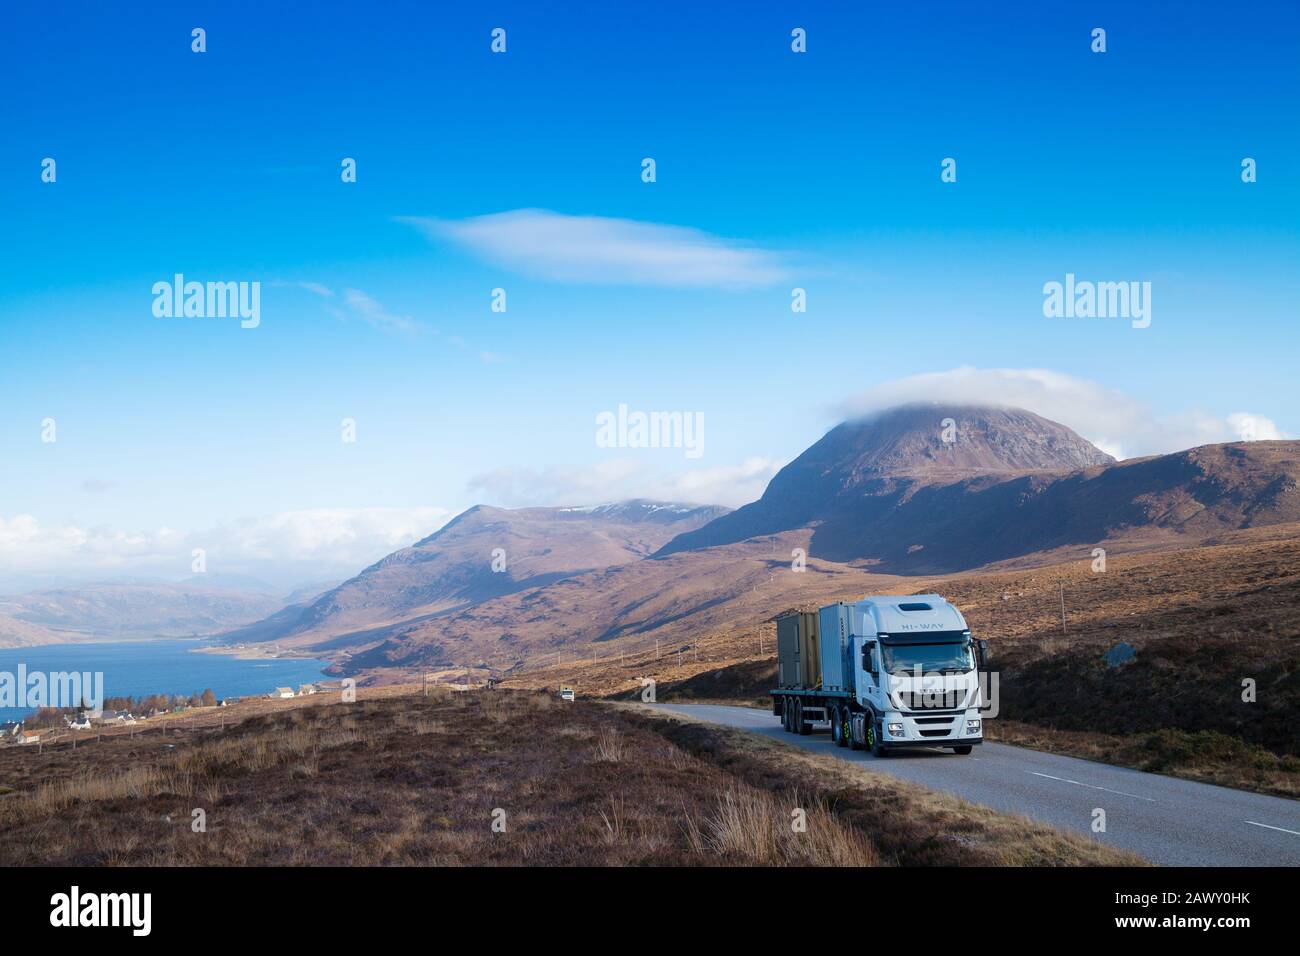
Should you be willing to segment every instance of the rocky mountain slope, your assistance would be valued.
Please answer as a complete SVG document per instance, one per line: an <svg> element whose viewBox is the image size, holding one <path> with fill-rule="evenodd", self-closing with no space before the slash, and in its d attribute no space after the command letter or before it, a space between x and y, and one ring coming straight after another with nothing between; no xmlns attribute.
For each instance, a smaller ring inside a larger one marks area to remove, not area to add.
<svg viewBox="0 0 1300 956"><path fill-rule="evenodd" d="M308 604L286 608L272 617L227 635L229 641L273 641L316 646L348 646L363 642L395 624L446 613L592 571L616 567L646 557L677 534L699 527L727 512L725 508L637 500L591 507L504 509L476 505L427 538L391 554Z"/></svg>
<svg viewBox="0 0 1300 956"><path fill-rule="evenodd" d="M668 543L657 556L737 542L754 536L808 529L811 554L836 562L862 562L893 574L946 573L1081 544L1123 539L1132 544L1300 520L1300 442L1261 442L1206 446L1179 453L1117 463L1071 431L1028 412L1001 409L906 406L865 421L839 425L778 474L760 500ZM956 423L952 442L942 438L945 418Z"/></svg>

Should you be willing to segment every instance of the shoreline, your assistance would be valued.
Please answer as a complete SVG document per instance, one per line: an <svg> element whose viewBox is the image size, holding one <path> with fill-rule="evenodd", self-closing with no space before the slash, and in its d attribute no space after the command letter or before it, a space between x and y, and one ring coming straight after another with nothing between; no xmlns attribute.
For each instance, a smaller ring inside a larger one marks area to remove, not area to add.
<svg viewBox="0 0 1300 956"><path fill-rule="evenodd" d="M242 660L318 660L325 661L327 665L334 663L332 659L324 655L309 653L292 649L272 653L270 649L259 646L209 645L190 649L194 653L200 653L231 657Z"/></svg>

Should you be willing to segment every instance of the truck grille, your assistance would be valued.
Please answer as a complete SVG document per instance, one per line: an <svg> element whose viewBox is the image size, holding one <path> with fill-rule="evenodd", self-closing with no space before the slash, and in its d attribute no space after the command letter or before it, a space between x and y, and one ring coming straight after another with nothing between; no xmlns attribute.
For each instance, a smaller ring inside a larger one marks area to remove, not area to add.
<svg viewBox="0 0 1300 956"><path fill-rule="evenodd" d="M895 704L904 710L935 712L960 709L966 694L965 690L954 690L947 692L896 692L891 696Z"/></svg>

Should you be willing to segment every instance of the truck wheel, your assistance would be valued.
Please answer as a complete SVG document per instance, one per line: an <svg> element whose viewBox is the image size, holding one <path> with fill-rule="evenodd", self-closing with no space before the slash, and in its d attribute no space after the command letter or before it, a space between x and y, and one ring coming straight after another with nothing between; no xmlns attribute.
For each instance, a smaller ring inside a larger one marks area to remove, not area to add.
<svg viewBox="0 0 1300 956"><path fill-rule="evenodd" d="M812 722L804 717L802 703L797 711L797 731L799 735L806 736L812 734Z"/></svg>
<svg viewBox="0 0 1300 956"><path fill-rule="evenodd" d="M887 749L883 747L878 737L874 721L866 723L867 739L867 746L870 750L873 756L877 758L885 758L888 754Z"/></svg>
<svg viewBox="0 0 1300 956"><path fill-rule="evenodd" d="M958 755L970 755L973 749L972 745L964 745L960 746L955 746L953 749L954 753Z"/></svg>
<svg viewBox="0 0 1300 956"><path fill-rule="evenodd" d="M861 750L863 746L861 742L854 736L853 729L854 718L846 709L845 713L846 723L845 731L849 748L855 751Z"/></svg>
<svg viewBox="0 0 1300 956"><path fill-rule="evenodd" d="M843 714L842 710L837 707L831 708L831 731L832 739L837 747L841 747L845 746Z"/></svg>
<svg viewBox="0 0 1300 956"><path fill-rule="evenodd" d="M792 703L789 697L782 698L781 723L782 729L786 732L790 732L791 722L791 709Z"/></svg>

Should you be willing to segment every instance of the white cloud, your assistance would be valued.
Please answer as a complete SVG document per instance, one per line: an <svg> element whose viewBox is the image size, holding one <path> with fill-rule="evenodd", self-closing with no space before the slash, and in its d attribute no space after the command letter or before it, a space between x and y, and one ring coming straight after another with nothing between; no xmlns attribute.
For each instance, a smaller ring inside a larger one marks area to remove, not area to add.
<svg viewBox="0 0 1300 956"><path fill-rule="evenodd" d="M353 573L376 560L437 530L452 516L450 510L434 507L398 508L304 509L227 523L205 531L183 533L165 526L152 531L128 531L71 524L46 526L29 514L0 519L0 574L28 578L44 574L65 578L120 575L154 575L175 579L190 575L193 548L204 548L209 572L256 574L277 582L303 574Z"/></svg>
<svg viewBox="0 0 1300 956"><path fill-rule="evenodd" d="M375 507L354 509L314 509L285 512L266 518L244 520L218 527L207 535L213 540L212 549L244 559L311 561L324 560L359 566L424 537L441 527L452 515L448 510L434 507L404 508Z"/></svg>
<svg viewBox="0 0 1300 956"><path fill-rule="evenodd" d="M685 288L702 287L741 288L778 282L788 275L778 255L692 228L594 216L575 216L534 209L523 209L454 221L403 216L401 220L416 227L431 239L454 243L491 262L528 275L561 282L642 285Z"/></svg>
<svg viewBox="0 0 1300 956"><path fill-rule="evenodd" d="M326 310L338 320L358 319L382 331L411 335L424 330L425 326L408 316L394 313L369 294L357 289L349 288L343 290L340 296L342 307L326 304ZM323 299L335 299L335 290L329 286L315 281L300 281L286 282L278 281L271 284L278 287L289 287L304 290Z"/></svg>
<svg viewBox="0 0 1300 956"><path fill-rule="evenodd" d="M1249 441L1254 440L1283 440L1291 437L1280 430L1274 421L1262 416L1246 412L1235 412L1228 415L1226 420L1231 432L1237 440Z"/></svg>
<svg viewBox="0 0 1300 956"><path fill-rule="evenodd" d="M343 302L352 315L381 330L410 334L416 332L421 328L420 324L407 316L395 314L389 311L376 300L362 291L354 289L345 289L343 295Z"/></svg>
<svg viewBox="0 0 1300 956"><path fill-rule="evenodd" d="M845 418L857 417L895 405L916 402L999 405L1024 408L1069 427L1117 458L1167 453L1205 444L1243 440L1249 422L1253 420L1256 440L1288 438L1274 422L1262 416L1242 412L1220 415L1189 412L1159 415L1139 401L1099 383L1044 369L982 369L966 366L942 372L925 373L880 384L850 398L837 411Z"/></svg>
<svg viewBox="0 0 1300 956"><path fill-rule="evenodd" d="M767 484L784 463L769 458L751 457L736 465L691 469L673 473L657 472L632 459L606 460L590 466L559 466L540 469L501 468L475 476L469 483L469 490L485 497L488 503L506 507L583 505L638 498L697 504L717 504L735 507L759 499Z"/></svg>

